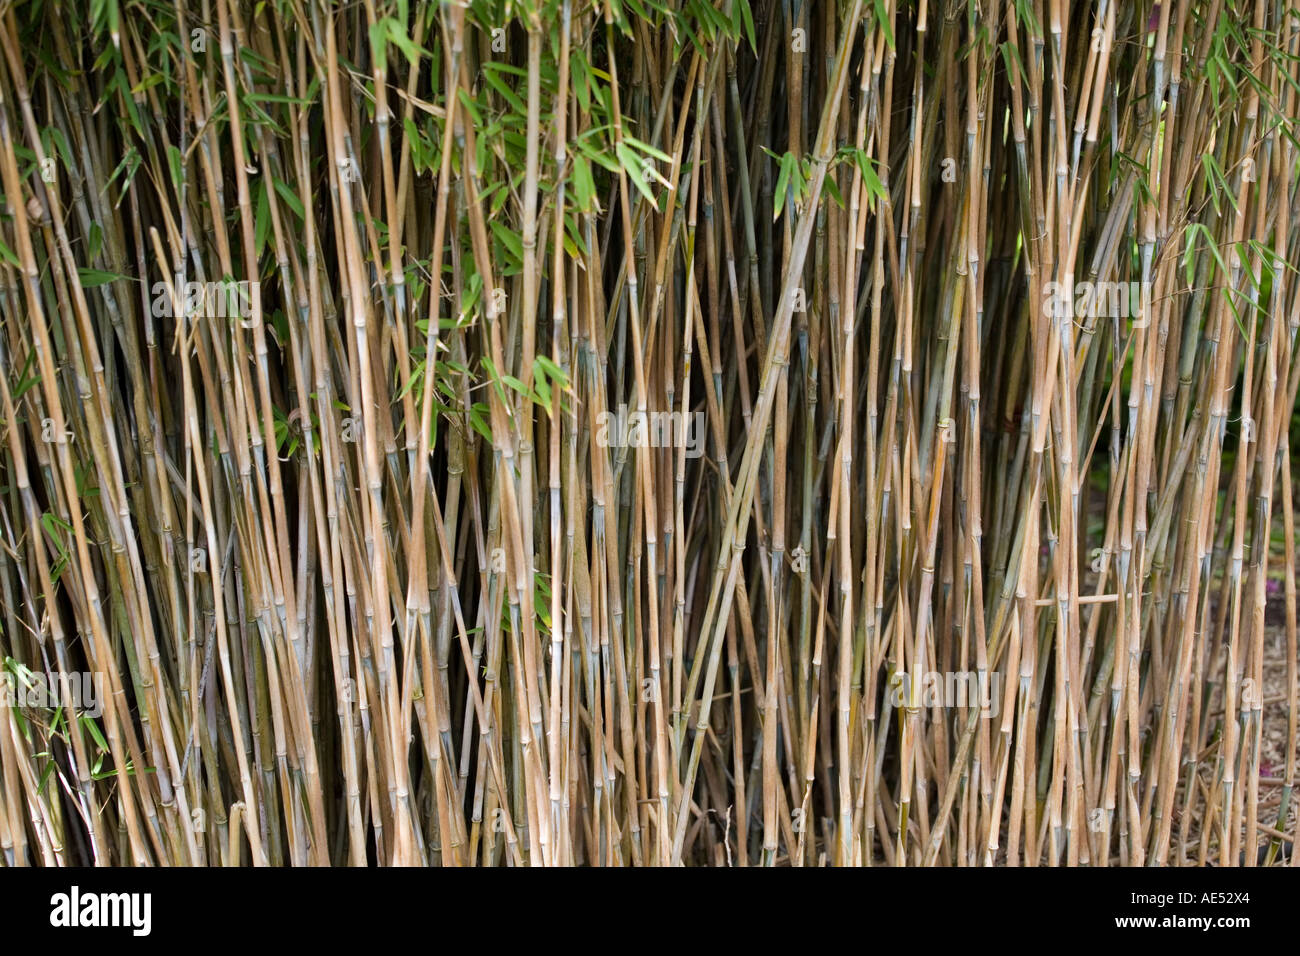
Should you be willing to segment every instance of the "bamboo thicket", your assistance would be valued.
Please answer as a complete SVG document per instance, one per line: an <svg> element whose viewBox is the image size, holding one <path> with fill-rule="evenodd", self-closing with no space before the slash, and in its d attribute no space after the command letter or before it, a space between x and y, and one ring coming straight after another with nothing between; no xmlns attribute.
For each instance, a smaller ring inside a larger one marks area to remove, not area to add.
<svg viewBox="0 0 1300 956"><path fill-rule="evenodd" d="M1294 496L1300 243L1300 13L1278 0L1013 0L470 0L464 1L0 0L0 654L12 700L0 712L0 861L5 865L1250 865L1294 862L1297 680ZM93 676L101 707L26 694L48 674Z"/></svg>

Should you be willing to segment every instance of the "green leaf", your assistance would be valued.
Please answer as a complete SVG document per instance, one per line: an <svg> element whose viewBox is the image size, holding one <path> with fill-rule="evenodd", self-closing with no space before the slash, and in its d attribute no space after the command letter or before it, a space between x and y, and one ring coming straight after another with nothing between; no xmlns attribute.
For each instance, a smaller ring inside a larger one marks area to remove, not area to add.
<svg viewBox="0 0 1300 956"><path fill-rule="evenodd" d="M828 174L824 179L823 184L823 192L829 196L842 210L844 207L844 203L833 176Z"/></svg>
<svg viewBox="0 0 1300 956"><path fill-rule="evenodd" d="M87 268L78 268L78 275L81 286L86 289L98 287L122 279L129 279L129 276Z"/></svg>
<svg viewBox="0 0 1300 956"><path fill-rule="evenodd" d="M87 716L82 716L80 719L81 724L90 734L100 748L104 751L109 751L109 746L107 742L95 721Z"/></svg>
<svg viewBox="0 0 1300 956"><path fill-rule="evenodd" d="M483 71L484 78L489 85L501 95L515 112L520 115L526 115L528 111L525 102L501 79L502 66L498 64L485 64Z"/></svg>
<svg viewBox="0 0 1300 956"><path fill-rule="evenodd" d="M774 206L773 221L779 219L786 200L787 192L795 160L792 154L787 152L779 160L780 170L774 192Z"/></svg>
<svg viewBox="0 0 1300 956"><path fill-rule="evenodd" d="M387 39L400 49L413 66L418 65L421 55L427 55L427 51L415 44L407 34L403 26L403 22L393 18L387 18L384 22L387 26Z"/></svg>
<svg viewBox="0 0 1300 956"><path fill-rule="evenodd" d="M895 47L895 42L891 24L883 0L873 0L876 19L881 26L887 44L892 51Z"/></svg>
<svg viewBox="0 0 1300 956"><path fill-rule="evenodd" d="M314 101L310 98L294 97L282 94L262 93L250 93L243 98L244 102L255 104L268 103L290 105L309 105Z"/></svg>
<svg viewBox="0 0 1300 956"><path fill-rule="evenodd" d="M593 162L613 173L619 172L619 163L608 154L599 150L589 143L585 136L576 140L575 144L581 152Z"/></svg>
<svg viewBox="0 0 1300 956"><path fill-rule="evenodd" d="M735 0L736 6L738 8L746 36L755 54L758 52L755 37L755 33L752 12L748 0Z"/></svg>
<svg viewBox="0 0 1300 956"><path fill-rule="evenodd" d="M471 407L469 415L471 427L483 437L487 441L491 444L492 438L492 434L486 422L485 417L489 407L483 403L476 403Z"/></svg>
<svg viewBox="0 0 1300 956"><path fill-rule="evenodd" d="M1024 74L1023 64L1017 47L1009 42L1005 42L998 47L1003 55L1008 75L1012 82L1018 82Z"/></svg>
<svg viewBox="0 0 1300 956"><path fill-rule="evenodd" d="M672 163L672 157L658 149L625 133L623 137L624 141L633 146L641 152L651 156L662 162L668 163Z"/></svg>
<svg viewBox="0 0 1300 956"><path fill-rule="evenodd" d="M380 20L369 24L369 38L371 50L371 55L377 70L386 70L387 20Z"/></svg>
<svg viewBox="0 0 1300 956"><path fill-rule="evenodd" d="M255 231L255 255L260 260L264 252L268 235L270 230L269 200L264 178L256 184Z"/></svg>
<svg viewBox="0 0 1300 956"><path fill-rule="evenodd" d="M490 224L493 233L500 242L506 247L509 259L514 263L522 264L523 254L522 237L494 219Z"/></svg>
<svg viewBox="0 0 1300 956"><path fill-rule="evenodd" d="M586 213L592 211L595 192L595 187L589 162L583 155L574 155L573 160L573 172L572 181L578 208Z"/></svg>
<svg viewBox="0 0 1300 956"><path fill-rule="evenodd" d="M617 154L627 174L637 188L650 203L657 209L657 202L645 179L640 158L636 154L629 146L623 143L619 143L616 148Z"/></svg>
<svg viewBox="0 0 1300 956"><path fill-rule="evenodd" d="M569 380L565 371L550 358L544 355L540 355L535 358L535 366L551 381L555 383L563 390L567 390L569 386Z"/></svg>
<svg viewBox="0 0 1300 956"><path fill-rule="evenodd" d="M463 108L468 112L476 127L482 127L484 124L476 101L471 97L467 91L463 89L458 89L458 98Z"/></svg>
<svg viewBox="0 0 1300 956"><path fill-rule="evenodd" d="M167 148L167 155L173 184L178 191L184 178L183 167L183 157L179 149L169 145Z"/></svg>
<svg viewBox="0 0 1300 956"><path fill-rule="evenodd" d="M273 179L276 192L295 214L299 220L305 221L305 212L302 204L287 184L277 179Z"/></svg>

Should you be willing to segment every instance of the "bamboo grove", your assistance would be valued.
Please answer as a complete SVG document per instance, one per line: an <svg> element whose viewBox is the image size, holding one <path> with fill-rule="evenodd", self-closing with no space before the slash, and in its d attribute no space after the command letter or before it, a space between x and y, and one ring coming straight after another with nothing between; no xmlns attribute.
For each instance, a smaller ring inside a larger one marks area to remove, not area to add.
<svg viewBox="0 0 1300 956"><path fill-rule="evenodd" d="M49 673L93 675L102 706L22 699L0 708L0 862L4 865L714 865L719 866L1282 865L1296 836L1297 662L1293 467L1300 317L1300 12L1284 0L834 0L359 0L0 0L0 659L11 692ZM1140 308L1056 310L1052 288L1143 288ZM920 675L963 673L1000 688L999 707L937 698ZM639 424L664 417L699 440L651 441ZM233 313L192 290L239 287Z"/></svg>

